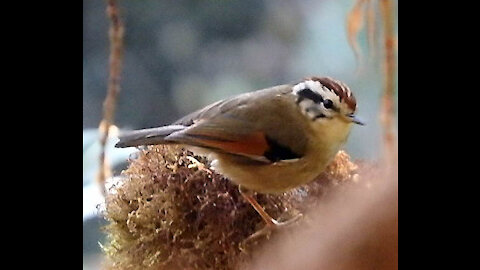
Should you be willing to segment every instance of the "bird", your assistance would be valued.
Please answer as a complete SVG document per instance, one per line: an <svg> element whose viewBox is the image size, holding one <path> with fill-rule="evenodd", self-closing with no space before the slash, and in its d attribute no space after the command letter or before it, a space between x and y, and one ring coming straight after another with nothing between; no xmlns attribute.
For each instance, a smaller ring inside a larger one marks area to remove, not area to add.
<svg viewBox="0 0 480 270"><path fill-rule="evenodd" d="M356 115L357 102L350 88L344 83L330 77L309 76L295 82L249 92L218 101L183 117L169 125L130 131L121 133L115 146L120 148L150 145L171 144L182 145L196 154L207 156L211 161L211 168L237 184L244 199L250 203L266 223L265 229L269 230L294 223L301 215L285 222L280 222L271 217L253 197L254 192L269 194L282 193L310 182L322 173L347 140L353 124L365 125Z"/></svg>

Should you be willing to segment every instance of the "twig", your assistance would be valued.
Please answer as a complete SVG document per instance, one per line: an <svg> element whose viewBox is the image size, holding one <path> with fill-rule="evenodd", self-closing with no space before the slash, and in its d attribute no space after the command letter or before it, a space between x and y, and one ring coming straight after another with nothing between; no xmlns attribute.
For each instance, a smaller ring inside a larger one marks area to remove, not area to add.
<svg viewBox="0 0 480 270"><path fill-rule="evenodd" d="M110 128L113 124L117 96L120 90L120 79L123 57L123 44L124 28L120 17L118 5L116 0L107 0L107 7L106 11L110 21L109 33L110 43L109 72L109 76L107 94L103 104L103 118L99 126L101 147L100 154L100 165L97 180L101 187L103 195L105 193L105 181L109 173L109 169L105 155L105 150Z"/></svg>
<svg viewBox="0 0 480 270"><path fill-rule="evenodd" d="M384 91L382 101L381 122L383 126L384 136L384 157L386 162L391 166L395 166L396 162L396 152L394 128L395 110L394 96L395 92L395 72L396 68L395 53L394 19L392 1L390 0L380 0L380 4L381 12L383 16L384 33L384 46L385 50L384 65L385 78L384 85Z"/></svg>

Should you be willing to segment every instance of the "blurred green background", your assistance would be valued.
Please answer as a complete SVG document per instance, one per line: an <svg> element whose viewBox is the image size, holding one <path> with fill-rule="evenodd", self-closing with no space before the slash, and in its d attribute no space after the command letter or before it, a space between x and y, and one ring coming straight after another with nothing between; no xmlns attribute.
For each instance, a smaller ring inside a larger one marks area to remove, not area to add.
<svg viewBox="0 0 480 270"><path fill-rule="evenodd" d="M185 114L223 98L253 90L296 81L308 75L330 76L347 83L357 97L358 114L368 125L354 127L345 149L355 158L376 159L380 152L381 131L378 120L379 103L383 80L382 70L378 58L358 72L354 54L347 41L346 26L346 16L354 4L352 0L289 1L285 0L266 1L258 0L227 1L209 0L188 0L166 1L151 0L135 1L119 1L125 26L125 51L120 93L118 98L115 122L120 129L146 128L167 124ZM109 48L108 29L109 23L105 13L106 1L83 0L83 118L84 140L84 231L83 235L84 269L99 269L100 255L99 241L104 241L99 229L104 223L95 213L93 208L101 198L92 184L98 158L97 129L102 115L102 104L107 90ZM110 146L108 154L117 155L113 165L115 173L119 173L131 151L117 152ZM368 52L365 33L360 33L359 40L364 52ZM382 55L382 50L376 50L377 57Z"/></svg>

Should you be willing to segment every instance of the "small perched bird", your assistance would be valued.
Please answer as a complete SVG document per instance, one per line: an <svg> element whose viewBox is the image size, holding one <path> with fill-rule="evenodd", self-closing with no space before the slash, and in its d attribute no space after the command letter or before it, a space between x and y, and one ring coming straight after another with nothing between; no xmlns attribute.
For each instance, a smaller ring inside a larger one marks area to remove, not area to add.
<svg viewBox="0 0 480 270"><path fill-rule="evenodd" d="M182 144L196 153L208 156L212 161L212 168L239 185L241 194L257 211L271 228L285 225L290 222L278 222L268 215L253 197L250 191L265 193L281 193L311 181L323 171L345 142L353 124L364 124L355 116L356 106L355 97L346 84L328 77L309 77L295 84L286 84L247 93L216 102L184 117L170 125L127 132L120 135L117 147L132 147L144 145L171 144Z"/></svg>

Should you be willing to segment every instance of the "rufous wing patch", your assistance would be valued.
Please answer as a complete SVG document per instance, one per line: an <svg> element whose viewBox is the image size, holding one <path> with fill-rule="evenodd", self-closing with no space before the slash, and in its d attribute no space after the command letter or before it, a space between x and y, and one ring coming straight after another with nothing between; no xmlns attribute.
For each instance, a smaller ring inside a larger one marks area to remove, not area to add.
<svg viewBox="0 0 480 270"><path fill-rule="evenodd" d="M229 153L242 155L255 156L263 156L266 151L268 150L269 146L264 133L259 131L246 134L231 136L227 133L217 133L205 130L190 130L190 131L173 134L166 139L182 143L197 146L216 149Z"/></svg>
<svg viewBox="0 0 480 270"><path fill-rule="evenodd" d="M227 140L220 138L211 137L205 136L196 136L196 140L202 145L209 147L215 148L230 153L247 155L262 156L267 150L269 146L264 134L261 132L256 132L246 135L239 139L235 140Z"/></svg>

